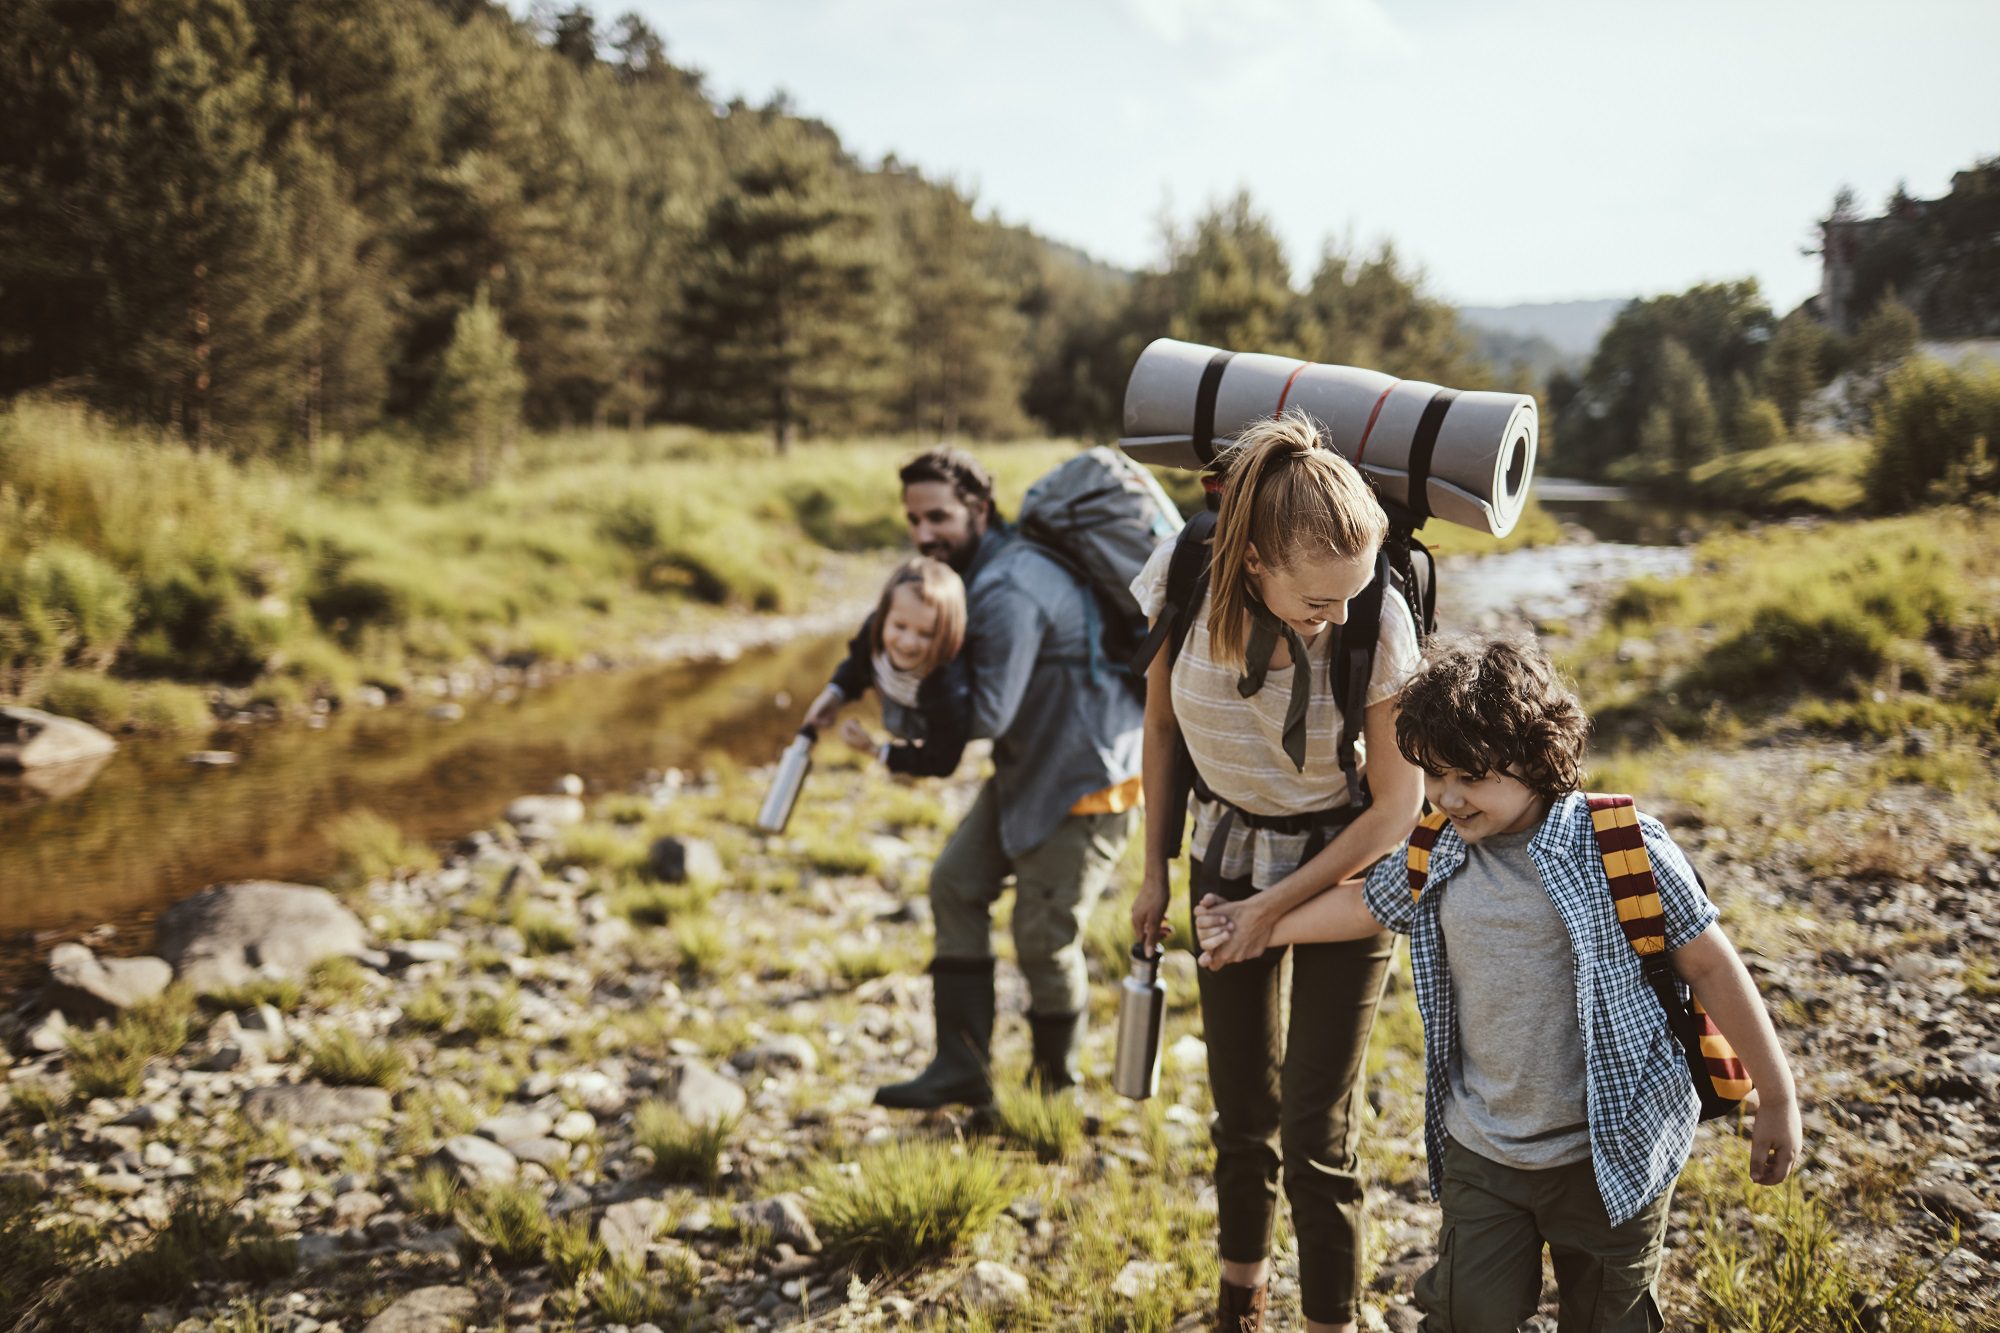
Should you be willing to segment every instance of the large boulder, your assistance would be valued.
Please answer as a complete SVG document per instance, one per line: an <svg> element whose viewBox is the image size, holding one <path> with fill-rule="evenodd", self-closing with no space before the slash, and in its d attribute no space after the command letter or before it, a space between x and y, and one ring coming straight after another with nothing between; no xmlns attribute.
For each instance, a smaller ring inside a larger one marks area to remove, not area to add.
<svg viewBox="0 0 2000 1333"><path fill-rule="evenodd" d="M660 1085L661 1097L687 1121L695 1124L714 1125L732 1122L742 1115L747 1104L747 1095L739 1084L697 1062L689 1060L673 1060L663 1073Z"/></svg>
<svg viewBox="0 0 2000 1333"><path fill-rule="evenodd" d="M362 1333L455 1333L472 1321L479 1309L479 1300L473 1291L463 1288L435 1286L419 1289L402 1296L365 1326Z"/></svg>
<svg viewBox="0 0 2000 1333"><path fill-rule="evenodd" d="M79 762L106 756L116 749L116 742L103 732L81 721L25 707L0 706L0 769L31 769Z"/></svg>
<svg viewBox="0 0 2000 1333"><path fill-rule="evenodd" d="M169 908L158 921L156 949L173 967L179 979L202 992L239 985L259 975L302 979L315 964L334 956L358 956L366 951L366 931L361 921L326 890L309 886L255 881L214 886Z"/></svg>
<svg viewBox="0 0 2000 1333"><path fill-rule="evenodd" d="M98 959L87 945L71 942L55 946L49 957L49 979L44 993L48 1004L71 1018L86 1020L113 1017L127 1008L162 994L173 978L173 967L162 958L152 957Z"/></svg>

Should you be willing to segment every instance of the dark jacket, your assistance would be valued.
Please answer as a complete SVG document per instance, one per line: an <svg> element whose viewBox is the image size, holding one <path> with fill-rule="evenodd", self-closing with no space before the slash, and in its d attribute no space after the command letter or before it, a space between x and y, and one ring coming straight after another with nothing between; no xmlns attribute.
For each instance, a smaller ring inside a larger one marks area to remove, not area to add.
<svg viewBox="0 0 2000 1333"><path fill-rule="evenodd" d="M926 676L919 686L916 708L906 708L887 698L882 699L884 723L903 743L891 744L885 761L892 772L910 776L943 777L955 772L970 734L973 708L971 674L964 654ZM849 702L857 699L875 684L872 640L873 614L850 641L848 656L835 671L831 682Z"/></svg>

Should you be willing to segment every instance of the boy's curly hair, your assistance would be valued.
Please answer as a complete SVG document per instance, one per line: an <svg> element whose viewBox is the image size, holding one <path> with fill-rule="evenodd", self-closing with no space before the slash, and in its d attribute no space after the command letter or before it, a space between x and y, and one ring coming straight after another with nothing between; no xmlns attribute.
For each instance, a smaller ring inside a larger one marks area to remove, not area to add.
<svg viewBox="0 0 2000 1333"><path fill-rule="evenodd" d="M1444 640L1432 646L1401 695L1396 722L1397 746L1408 759L1434 776L1452 768L1479 778L1497 772L1516 778L1550 801L1580 787L1590 724L1578 700L1539 647L1528 641L1496 638Z"/></svg>

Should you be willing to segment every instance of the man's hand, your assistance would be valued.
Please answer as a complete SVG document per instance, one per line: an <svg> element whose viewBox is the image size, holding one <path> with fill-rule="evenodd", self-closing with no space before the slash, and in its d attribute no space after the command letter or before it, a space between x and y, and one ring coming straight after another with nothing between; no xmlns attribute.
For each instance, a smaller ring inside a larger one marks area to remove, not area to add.
<svg viewBox="0 0 2000 1333"><path fill-rule="evenodd" d="M802 725L811 727L816 732L823 733L831 728L846 700L841 691L832 685L827 685L809 707L802 721Z"/></svg>
<svg viewBox="0 0 2000 1333"><path fill-rule="evenodd" d="M1761 1095L1754 1119L1750 1149L1750 1170L1753 1183L1765 1186L1776 1186L1786 1179L1795 1165L1802 1147L1802 1128L1796 1100L1790 1097L1776 1097L1766 1100Z"/></svg>
<svg viewBox="0 0 2000 1333"><path fill-rule="evenodd" d="M1130 917L1135 941L1144 947L1148 953L1155 952L1168 934L1165 919L1169 903L1169 888L1164 876L1144 876L1131 908Z"/></svg>

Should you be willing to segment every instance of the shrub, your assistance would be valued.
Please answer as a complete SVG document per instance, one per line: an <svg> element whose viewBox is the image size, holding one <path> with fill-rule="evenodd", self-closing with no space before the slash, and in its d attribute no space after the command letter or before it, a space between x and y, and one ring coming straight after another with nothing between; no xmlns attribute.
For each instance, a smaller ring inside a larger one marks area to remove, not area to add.
<svg viewBox="0 0 2000 1333"><path fill-rule="evenodd" d="M385 1042L365 1041L348 1028L337 1028L310 1042L306 1051L308 1071L312 1077L333 1085L372 1086L394 1091L401 1087L409 1073L405 1056Z"/></svg>
<svg viewBox="0 0 2000 1333"><path fill-rule="evenodd" d="M1991 465L1991 451L2000 445L2000 370L1956 367L1925 359L1912 359L1888 374L1875 414L1876 449L1869 478L1869 490L1884 507L1901 508L1921 503L1956 474L1959 488L1994 492L2000 476Z"/></svg>
<svg viewBox="0 0 2000 1333"><path fill-rule="evenodd" d="M734 1129L734 1121L691 1121L670 1105L651 1099L640 1106L634 1116L634 1143L649 1150L653 1158L653 1175L665 1181L697 1184L712 1190L721 1176L721 1156Z"/></svg>
<svg viewBox="0 0 2000 1333"><path fill-rule="evenodd" d="M15 568L0 577L0 619L12 620L15 643L0 643L0 671L25 675L70 663L100 671L111 665L134 621L131 594L124 576L96 554L65 541L55 541L29 553Z"/></svg>
<svg viewBox="0 0 2000 1333"><path fill-rule="evenodd" d="M887 1273L950 1257L994 1222L1013 1196L1014 1184L1008 1164L990 1150L924 1141L892 1143L862 1154L847 1169L824 1163L810 1175L816 1194L812 1207L817 1228L830 1251L861 1270Z"/></svg>

